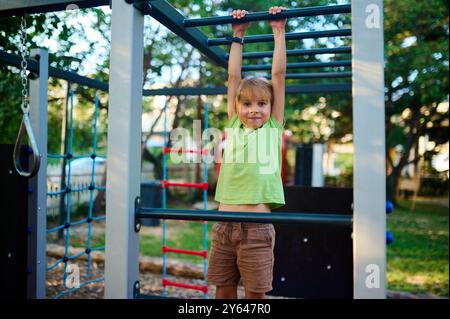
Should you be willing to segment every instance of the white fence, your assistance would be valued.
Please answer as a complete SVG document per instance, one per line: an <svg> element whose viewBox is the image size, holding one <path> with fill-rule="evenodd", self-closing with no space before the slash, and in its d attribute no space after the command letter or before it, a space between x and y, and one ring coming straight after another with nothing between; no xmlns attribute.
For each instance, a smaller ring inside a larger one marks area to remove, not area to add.
<svg viewBox="0 0 450 319"><path fill-rule="evenodd" d="M83 189L83 191L75 191L71 192L71 213L80 205L89 202L90 198L90 192L88 188L91 183L91 172L74 165L72 168L71 175L70 186L72 190L79 190ZM62 191L61 186L61 165L57 164L47 166L47 193L56 193ZM59 213L61 195L57 195L55 196L47 196L47 216L57 216ZM101 164L96 164L94 176L94 183L96 187L104 186L102 182L105 166ZM64 210L66 210L67 202L67 196L65 196ZM98 191L94 190L94 200L98 192ZM66 168L66 184L67 182L67 170Z"/></svg>

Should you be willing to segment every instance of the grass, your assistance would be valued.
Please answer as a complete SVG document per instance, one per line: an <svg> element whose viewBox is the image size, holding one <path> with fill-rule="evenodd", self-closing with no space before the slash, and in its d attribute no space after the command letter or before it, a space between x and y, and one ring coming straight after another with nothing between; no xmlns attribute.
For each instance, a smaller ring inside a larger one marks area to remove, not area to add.
<svg viewBox="0 0 450 319"><path fill-rule="evenodd" d="M387 285L390 290L410 292L416 294L431 293L441 296L448 297L449 275L449 214L448 207L433 204L417 203L414 211L409 210L411 202L400 199L394 211L387 219L387 229L394 234L394 242L387 247Z"/></svg>

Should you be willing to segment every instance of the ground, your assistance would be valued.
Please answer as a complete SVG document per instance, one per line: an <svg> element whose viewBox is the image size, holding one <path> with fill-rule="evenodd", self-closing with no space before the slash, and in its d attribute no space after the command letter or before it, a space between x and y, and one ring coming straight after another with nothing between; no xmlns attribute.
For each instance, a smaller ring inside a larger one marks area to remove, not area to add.
<svg viewBox="0 0 450 319"><path fill-rule="evenodd" d="M85 286L67 295L57 296L61 291L63 279L62 277L63 271L62 266L47 273L47 294L48 298L53 298L57 297L63 299L100 299L104 298L104 282L93 283ZM140 291L142 295L149 295L157 297L163 295L162 280L162 275L153 273L140 273L140 282L141 286ZM205 298L202 292L173 287L167 287L167 298L195 299ZM388 290L387 295L387 299L436 299L445 298L429 293L422 293L414 294L405 292ZM104 266L93 262L91 279L99 278L103 276ZM198 285L202 285L203 281L198 279L186 279L168 275L167 280L176 281ZM87 261L81 261L77 263L79 265L81 274L86 274L87 268ZM208 299L214 299L215 293L215 286L208 286ZM244 299L244 287L238 286L238 299ZM270 299L276 299L281 297L267 296ZM54 262L57 260L50 257L49 262ZM86 276L81 279L86 281Z"/></svg>
<svg viewBox="0 0 450 319"><path fill-rule="evenodd" d="M153 273L140 273L140 281L141 287L140 292L144 295L161 296L163 292L162 281L162 275ZM72 293L59 297L62 299L102 299L104 296L104 281L87 285ZM53 270L47 273L47 294L48 298L53 298L61 292L63 279L62 277L63 271L63 265L61 264ZM197 299L204 298L203 293L198 291L183 289L175 287L167 287L167 297L173 298L192 299ZM168 280L198 285L202 285L203 281L198 279L181 278L169 275L167 277ZM103 264L92 263L92 273L90 279L99 278L103 276L104 268ZM77 263L82 277L82 281L87 279L83 275L87 273L87 262L80 259ZM214 299L215 293L215 286L208 286L208 299ZM238 298L244 298L244 287L238 286ZM49 264L56 262L57 259L49 258ZM277 298L269 296L267 298Z"/></svg>

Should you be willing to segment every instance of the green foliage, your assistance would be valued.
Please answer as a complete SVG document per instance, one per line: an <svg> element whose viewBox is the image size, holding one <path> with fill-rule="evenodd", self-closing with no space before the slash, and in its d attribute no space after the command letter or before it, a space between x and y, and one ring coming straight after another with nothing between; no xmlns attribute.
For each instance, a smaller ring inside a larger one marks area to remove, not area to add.
<svg viewBox="0 0 450 319"><path fill-rule="evenodd" d="M387 197L394 202L398 178L409 161L416 160L408 157L412 149L417 149L420 136L428 135L431 141L435 142L435 148L424 157L425 161L430 162L432 153L442 144L448 142L449 127L448 122L449 110L439 110L438 106L443 102L448 101L449 91L448 75L449 69L448 40L449 32L448 1L434 0L425 2L417 0L408 0L402 1L388 0L384 2L385 8L385 48L386 70L385 74L387 150L398 145L402 145L403 155L395 165L389 162L391 168L387 180Z"/></svg>
<svg viewBox="0 0 450 319"><path fill-rule="evenodd" d="M335 162L335 166L340 168L341 172L338 176L325 176L325 185L331 187L353 187L353 154L342 153L344 154L337 154Z"/></svg>
<svg viewBox="0 0 450 319"><path fill-rule="evenodd" d="M437 112L438 104L448 99L449 91L448 73L449 69L448 42L449 29L448 24L448 1L434 0L425 2L417 0L407 0L403 1L387 0L385 4L385 42L386 64L385 80L387 92L386 114L387 118L388 132L387 146L392 147L401 144L407 152L412 145L407 142L415 134L434 136L433 140L438 144L448 142L448 121L445 126L445 120L448 116L448 112ZM436 135L436 131L443 133Z"/></svg>
<svg viewBox="0 0 450 319"><path fill-rule="evenodd" d="M407 134L405 134L405 131L403 127L396 126L392 126L390 130L387 131L386 146L389 149L394 147L398 145L401 145L406 146L407 140Z"/></svg>

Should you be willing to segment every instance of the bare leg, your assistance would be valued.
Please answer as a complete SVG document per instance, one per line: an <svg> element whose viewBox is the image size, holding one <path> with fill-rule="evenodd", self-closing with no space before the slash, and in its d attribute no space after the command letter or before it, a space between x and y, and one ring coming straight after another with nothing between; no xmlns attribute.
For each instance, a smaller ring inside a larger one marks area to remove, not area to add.
<svg viewBox="0 0 450 319"><path fill-rule="evenodd" d="M266 298L265 293L258 293L250 291L246 289L245 290L245 298L248 299L264 299Z"/></svg>
<svg viewBox="0 0 450 319"><path fill-rule="evenodd" d="M216 286L216 299L237 299L237 286Z"/></svg>

